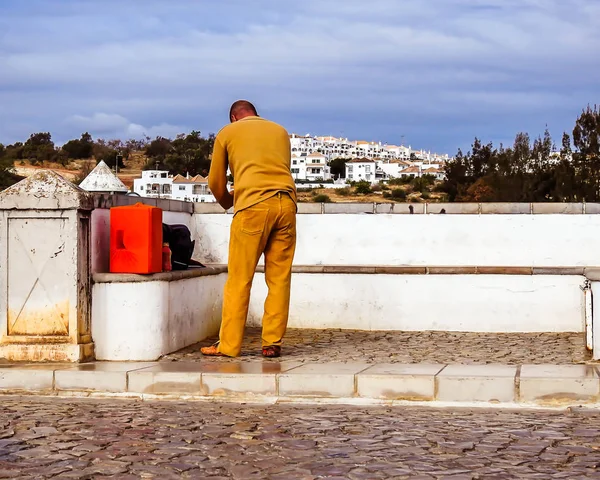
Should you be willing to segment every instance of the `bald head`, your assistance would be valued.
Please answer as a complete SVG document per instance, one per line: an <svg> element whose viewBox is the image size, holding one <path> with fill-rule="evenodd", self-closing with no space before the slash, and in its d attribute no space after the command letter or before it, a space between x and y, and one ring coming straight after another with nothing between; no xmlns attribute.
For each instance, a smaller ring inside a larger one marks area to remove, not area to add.
<svg viewBox="0 0 600 480"><path fill-rule="evenodd" d="M231 105L230 112L230 121L233 122L237 121L249 116L258 116L256 109L253 104L248 101L244 100L238 100Z"/></svg>

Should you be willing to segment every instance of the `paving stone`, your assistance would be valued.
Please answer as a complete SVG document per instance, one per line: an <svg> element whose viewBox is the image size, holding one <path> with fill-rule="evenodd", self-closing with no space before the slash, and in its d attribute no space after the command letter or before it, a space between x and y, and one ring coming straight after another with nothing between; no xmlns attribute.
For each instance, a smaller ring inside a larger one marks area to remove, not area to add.
<svg viewBox="0 0 600 480"><path fill-rule="evenodd" d="M59 390L84 390L114 392L123 392L127 391L127 372L141 369L153 365L152 362L141 363L131 362L94 362L92 363L78 365L55 372L55 388Z"/></svg>
<svg viewBox="0 0 600 480"><path fill-rule="evenodd" d="M510 334L443 332L415 332L287 329L281 357L270 361L331 362L389 363L410 364L416 363L451 364L575 364L591 362L591 354L585 350L585 336L580 333L524 333ZM218 338L212 337L200 343L163 357L162 362L175 362L230 363L231 359L215 357L204 357L200 352L200 347L214 343ZM261 352L261 329L249 328L246 332L240 360L247 362L264 362Z"/></svg>
<svg viewBox="0 0 600 480"><path fill-rule="evenodd" d="M51 365L32 366L6 365L0 364L0 390L36 390L41 391L53 388L54 374L55 367Z"/></svg>
<svg viewBox="0 0 600 480"><path fill-rule="evenodd" d="M360 363L331 363L311 363L300 366L278 376L279 382L279 396L286 396L350 397L355 396L355 375L360 372L368 368L368 364Z"/></svg>
<svg viewBox="0 0 600 480"><path fill-rule="evenodd" d="M437 386L437 399L441 401L470 401L493 402L513 402L515 398L515 378L517 371L517 367L504 365L449 365L436 376Z"/></svg>
<svg viewBox="0 0 600 480"><path fill-rule="evenodd" d="M272 362L254 363L232 362L204 366L205 370L202 375L202 382L203 390L206 395L218 396L244 394L269 395L277 395L277 379L276 375L299 366L299 362Z"/></svg>
<svg viewBox="0 0 600 480"><path fill-rule="evenodd" d="M524 402L549 403L555 403L579 401L586 403L598 401L600 393L600 379L596 367L589 365L522 365L520 379L520 400Z"/></svg>
<svg viewBox="0 0 600 480"><path fill-rule="evenodd" d="M165 363L133 371L127 374L128 380L128 391L138 393L163 394L194 394L198 395L203 393L201 380L202 370L202 365L198 364L181 363L175 364Z"/></svg>
<svg viewBox="0 0 600 480"><path fill-rule="evenodd" d="M6 448L21 445L35 454L0 456L0 478L149 478L172 479L204 478L219 479L311 479L470 478L500 479L597 478L600 459L596 432L600 431L600 415L574 411L529 411L371 407L308 405L249 405L206 402L146 402L127 400L18 397L3 397L0 431L14 431L13 437L29 438L18 443L2 443ZM89 457L68 459L69 454L79 450L94 453ZM235 432L249 434L243 439L231 438ZM25 434L35 428L41 436ZM496 447L493 453L479 447Z"/></svg>
<svg viewBox="0 0 600 480"><path fill-rule="evenodd" d="M435 376L443 369L445 365L411 364L406 365L400 364L378 364L367 369L356 375L358 396L369 398L376 398L392 400L432 400L435 396Z"/></svg>

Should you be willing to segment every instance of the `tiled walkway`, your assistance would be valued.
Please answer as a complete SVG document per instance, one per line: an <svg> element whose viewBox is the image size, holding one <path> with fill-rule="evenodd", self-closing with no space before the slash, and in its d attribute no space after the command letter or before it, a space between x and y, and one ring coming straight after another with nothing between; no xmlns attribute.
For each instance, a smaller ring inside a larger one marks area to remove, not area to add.
<svg viewBox="0 0 600 480"><path fill-rule="evenodd" d="M585 339L583 334L566 333L500 334L439 332L372 332L345 330L322 330L288 329L281 359L305 362L342 362L387 363L496 364L514 365L521 364L574 364L590 362L591 356L585 349ZM217 338L213 338L164 357L161 361L180 361L191 362L202 361L226 362L230 359L203 357L199 351L200 347L214 342ZM251 328L247 330L241 359L245 361L262 361L260 335L260 329Z"/></svg>

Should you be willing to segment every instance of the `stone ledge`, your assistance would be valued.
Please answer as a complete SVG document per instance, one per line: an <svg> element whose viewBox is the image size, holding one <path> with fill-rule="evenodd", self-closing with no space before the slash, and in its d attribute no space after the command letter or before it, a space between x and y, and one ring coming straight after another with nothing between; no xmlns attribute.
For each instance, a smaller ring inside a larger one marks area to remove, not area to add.
<svg viewBox="0 0 600 480"><path fill-rule="evenodd" d="M203 268L194 268L186 270L159 273L146 275L134 274L104 273L95 273L92 278L94 283L130 283L153 282L169 282L192 278L216 275L228 272L226 265L214 265Z"/></svg>
<svg viewBox="0 0 600 480"><path fill-rule="evenodd" d="M463 203L459 202L449 203L364 203L356 202L322 203L298 202L298 214L376 214L380 215L399 214L410 214L409 206L413 205L413 214L426 214L439 215L443 209L445 214L452 215L542 215L552 214L571 215L579 215L583 214L592 215L600 214L600 203L510 203L506 202L496 203ZM195 214L218 214L233 213L233 209L226 211L216 203L195 203L193 208Z"/></svg>
<svg viewBox="0 0 600 480"><path fill-rule="evenodd" d="M388 266L366 265L297 265L292 268L293 273L300 274L375 274L398 275L569 275L582 276L590 274L600 279L600 267L533 267L499 266ZM264 266L259 266L256 271L263 274Z"/></svg>
<svg viewBox="0 0 600 480"><path fill-rule="evenodd" d="M354 399L419 402L474 403L551 406L596 405L600 402L600 377L597 365L475 365L395 364L283 362L248 362L233 359L220 362L186 363L182 362L155 362L139 363L117 362L98 362L69 368L63 365L0 365L0 393L31 393L68 391L70 395L87 395L91 392L135 395L164 395L172 397L213 398L219 397L239 401L246 401L260 397L273 399L300 398L337 399L342 402Z"/></svg>
<svg viewBox="0 0 600 480"><path fill-rule="evenodd" d="M375 274L396 275L561 275L584 276L593 281L600 281L600 267L525 267L503 266L388 266L366 265L297 265L292 268L294 274L364 274L371 275ZM187 270L159 273L147 275L133 274L101 273L92 274L94 283L133 283L163 281L172 281L227 273L227 265L219 265L215 264L202 268L195 268ZM259 265L256 269L256 273L265 273L264 265Z"/></svg>
<svg viewBox="0 0 600 480"><path fill-rule="evenodd" d="M97 193L93 195L94 208L107 209L114 207L133 205L137 203L141 203L160 208L164 211L177 212L194 213L194 204L191 202L145 197L140 197L136 195L112 194Z"/></svg>

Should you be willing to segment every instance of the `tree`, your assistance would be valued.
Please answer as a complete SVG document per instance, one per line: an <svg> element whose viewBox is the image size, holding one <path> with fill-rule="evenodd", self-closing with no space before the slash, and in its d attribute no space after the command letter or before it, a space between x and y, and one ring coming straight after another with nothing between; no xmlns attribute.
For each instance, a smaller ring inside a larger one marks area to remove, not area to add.
<svg viewBox="0 0 600 480"><path fill-rule="evenodd" d="M335 158L330 163L330 171L333 176L337 176L339 178L346 178L346 168L345 166L348 159L342 158Z"/></svg>
<svg viewBox="0 0 600 480"><path fill-rule="evenodd" d="M23 150L22 154L23 158L29 159L34 164L45 161L51 161L55 160L57 156L57 152L55 149L54 143L51 138L51 134L48 132L41 132L39 133L31 134L29 138L23 146Z"/></svg>
<svg viewBox="0 0 600 480"><path fill-rule="evenodd" d="M22 178L14 173L13 161L7 154L7 150L4 145L0 144L0 191L10 186L18 181Z"/></svg>
<svg viewBox="0 0 600 480"><path fill-rule="evenodd" d="M103 161L111 168L115 168L116 164L120 168L124 168L123 158L119 151L114 148L115 141L106 141L102 139L98 139L93 146L93 151L94 157L98 162Z"/></svg>
<svg viewBox="0 0 600 480"><path fill-rule="evenodd" d="M573 155L573 160L576 172L579 189L584 199L589 202L594 202L600 200L600 111L596 105L593 109L589 106L582 112L577 120L573 133L573 141L576 151Z"/></svg>
<svg viewBox="0 0 600 480"><path fill-rule="evenodd" d="M62 150L67 154L67 158L74 159L87 159L92 157L93 153L94 143L91 136L88 132L82 134L80 139L71 140L67 142L62 146Z"/></svg>
<svg viewBox="0 0 600 480"><path fill-rule="evenodd" d="M211 134L205 139L199 131L193 131L189 134L180 134L173 140L162 137L158 137L147 145L145 152L148 158L148 162L145 169L151 169L156 168L157 163L159 168L168 170L176 174L186 174L195 175L199 174L204 176L208 175L210 167L210 158L214 143L215 136Z"/></svg>

